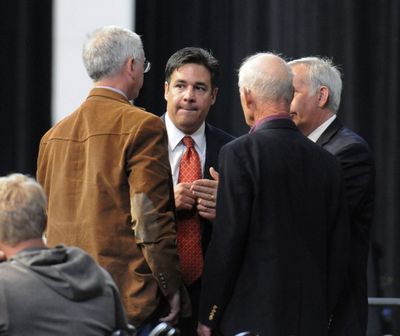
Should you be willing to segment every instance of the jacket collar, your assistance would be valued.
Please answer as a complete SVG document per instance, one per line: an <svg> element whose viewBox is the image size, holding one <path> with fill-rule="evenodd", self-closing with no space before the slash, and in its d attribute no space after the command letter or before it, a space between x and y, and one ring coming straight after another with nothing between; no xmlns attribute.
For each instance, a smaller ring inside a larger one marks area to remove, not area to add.
<svg viewBox="0 0 400 336"><path fill-rule="evenodd" d="M342 122L337 118L335 118L335 119L322 134L318 139L316 142L319 145L323 146L327 144L331 139L343 126Z"/></svg>
<svg viewBox="0 0 400 336"><path fill-rule="evenodd" d="M292 120L288 118L276 118L274 119L268 120L258 126L256 132L263 129L270 129L283 128L287 128L291 129L298 130L296 126Z"/></svg>

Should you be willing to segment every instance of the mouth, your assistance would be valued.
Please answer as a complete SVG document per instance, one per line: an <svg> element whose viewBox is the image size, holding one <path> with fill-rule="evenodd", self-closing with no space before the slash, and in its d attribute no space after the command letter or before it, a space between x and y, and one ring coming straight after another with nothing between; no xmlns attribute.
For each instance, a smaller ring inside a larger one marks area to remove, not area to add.
<svg viewBox="0 0 400 336"><path fill-rule="evenodd" d="M183 107L179 107L178 110L178 111L191 113L197 112L197 109L192 107L193 108L185 107L187 108Z"/></svg>

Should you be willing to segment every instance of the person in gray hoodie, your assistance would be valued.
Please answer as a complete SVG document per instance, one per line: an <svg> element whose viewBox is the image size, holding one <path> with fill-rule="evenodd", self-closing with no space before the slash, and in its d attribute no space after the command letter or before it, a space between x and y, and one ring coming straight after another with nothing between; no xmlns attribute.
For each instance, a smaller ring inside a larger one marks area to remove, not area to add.
<svg viewBox="0 0 400 336"><path fill-rule="evenodd" d="M0 253L6 261L0 263L0 335L36 336L93 335L110 335L117 330L121 330L118 335L128 334L130 327L127 323L117 288L109 274L94 262L92 258L79 248L60 246L48 249L42 238L46 223L46 197L40 184L30 177L20 174L13 174L0 178Z"/></svg>

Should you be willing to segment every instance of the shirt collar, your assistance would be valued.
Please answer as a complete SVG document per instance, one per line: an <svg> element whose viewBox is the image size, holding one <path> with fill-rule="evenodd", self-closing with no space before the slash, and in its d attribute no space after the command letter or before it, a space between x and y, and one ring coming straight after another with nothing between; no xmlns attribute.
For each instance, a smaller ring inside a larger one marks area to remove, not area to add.
<svg viewBox="0 0 400 336"><path fill-rule="evenodd" d="M127 96L124 92L116 88L109 86L95 86L95 88L109 89L110 90L120 94L124 97L129 101L128 97Z"/></svg>
<svg viewBox="0 0 400 336"><path fill-rule="evenodd" d="M167 112L165 115L165 123L167 131L168 137L168 142L169 148L173 151L180 144L183 137L187 135L191 136L194 141L200 152L204 152L206 144L205 137L205 122L203 122L201 126L192 134L185 134L175 126L169 117Z"/></svg>
<svg viewBox="0 0 400 336"><path fill-rule="evenodd" d="M308 136L308 138L314 142L316 142L323 133L336 118L336 114L335 114L332 116L319 126L311 132Z"/></svg>
<svg viewBox="0 0 400 336"><path fill-rule="evenodd" d="M291 117L286 113L278 113L276 114L270 115L260 119L256 122L250 130L249 133L253 133L254 132L263 124L268 121L269 121L277 119L291 119Z"/></svg>

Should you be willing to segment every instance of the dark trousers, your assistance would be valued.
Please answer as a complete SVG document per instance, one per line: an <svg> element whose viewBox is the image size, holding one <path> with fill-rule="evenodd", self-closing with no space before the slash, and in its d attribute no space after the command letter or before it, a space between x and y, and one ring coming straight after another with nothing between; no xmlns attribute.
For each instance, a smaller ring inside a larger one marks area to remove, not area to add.
<svg viewBox="0 0 400 336"><path fill-rule="evenodd" d="M201 279L198 279L192 284L186 287L188 291L191 302L192 308L192 316L185 318L181 318L177 326L181 333L181 336L197 336L198 312L200 300L201 284Z"/></svg>

